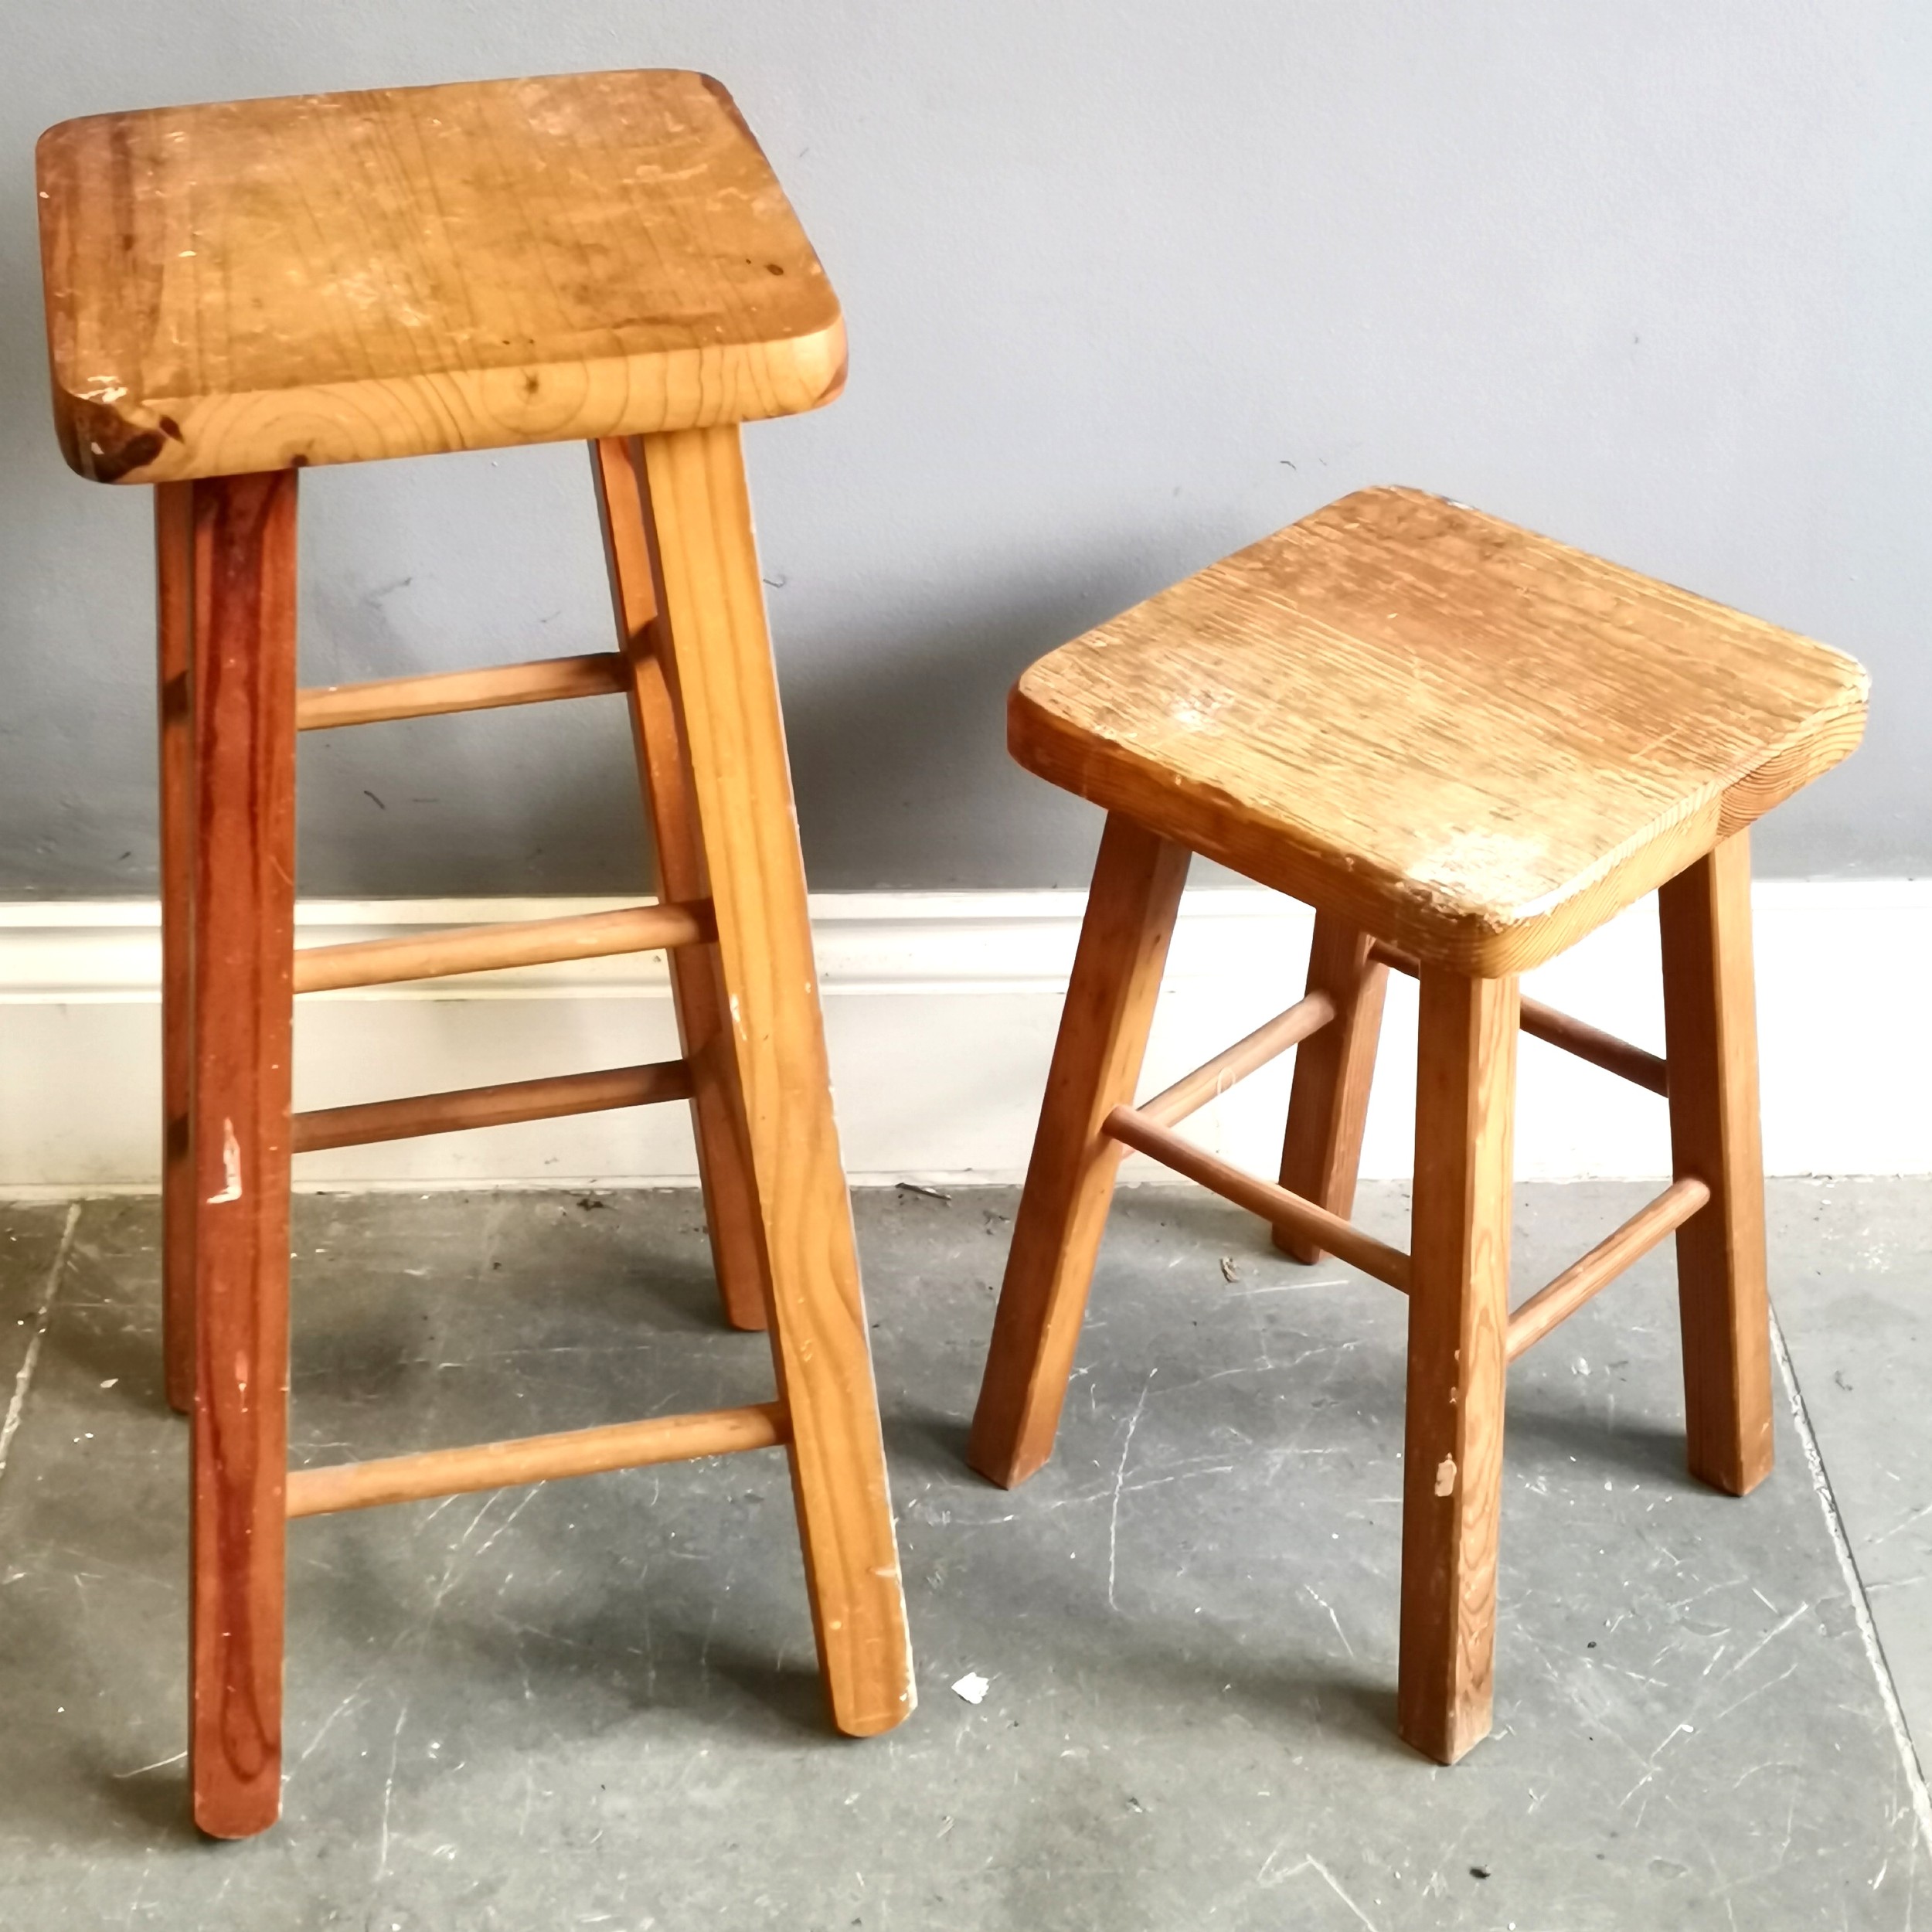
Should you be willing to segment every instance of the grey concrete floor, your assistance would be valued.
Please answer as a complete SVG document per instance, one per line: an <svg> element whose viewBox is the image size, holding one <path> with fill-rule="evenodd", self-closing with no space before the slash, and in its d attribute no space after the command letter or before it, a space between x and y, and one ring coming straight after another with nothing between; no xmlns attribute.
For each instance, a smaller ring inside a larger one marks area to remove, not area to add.
<svg viewBox="0 0 1932 1932"><path fill-rule="evenodd" d="M1932 1845L1906 1724L1932 1740L1932 1453L1920 1423L1932 1352L1932 1182L1781 1183L1773 1189L1775 1298L1815 1448L1781 1387L1777 1471L1750 1499L1717 1498L1684 1476L1668 1252L1651 1258L1512 1372L1495 1735L1454 1770L1426 1764L1393 1736L1403 1312L1399 1298L1337 1265L1297 1269L1239 1212L1191 1191L1138 1189L1118 1202L1056 1460L1012 1495L974 1479L960 1458L1014 1205L1009 1192L864 1194L858 1207L923 1702L899 1732L862 1744L837 1739L822 1720L782 1458L767 1454L302 1522L291 1529L285 1817L273 1833L237 1846L199 1841L183 1804L185 1434L159 1394L155 1206L146 1201L0 1208L0 1395L14 1390L0 1492L0 1923L8 1927L783 1928L1590 1928L1909 1927ZM694 1197L665 1194L308 1198L298 1204L295 1459L322 1461L758 1398L770 1389L764 1344L720 1327ZM1544 1279L1629 1210L1644 1189L1583 1184L1522 1191L1518 1278ZM1399 1231L1406 1204L1381 1189L1363 1219ZM971 1671L992 1680L977 1707L949 1688Z"/></svg>

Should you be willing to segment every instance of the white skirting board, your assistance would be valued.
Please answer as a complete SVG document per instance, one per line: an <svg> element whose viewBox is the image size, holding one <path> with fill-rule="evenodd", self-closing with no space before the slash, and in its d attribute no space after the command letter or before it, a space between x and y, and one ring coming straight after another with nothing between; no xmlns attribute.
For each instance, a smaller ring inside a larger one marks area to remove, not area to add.
<svg viewBox="0 0 1932 1932"><path fill-rule="evenodd" d="M812 904L844 1155L853 1181L1013 1182L1023 1172L1083 900L1076 892L822 895ZM1765 1160L1773 1174L1932 1172L1932 1012L1923 995L1923 961L1932 954L1932 881L1767 882L1755 892ZM0 1192L14 1195L151 1188L158 1162L158 914L151 903L0 904ZM298 1004L296 1104L318 1107L674 1056L677 1046L661 954L305 998ZM316 1153L297 1160L298 1185L316 1188L678 1183L696 1172L685 1108L672 1105ZM1186 1071L1298 996L1310 916L1294 903L1259 890L1202 889L1187 895L1151 1046L1144 1094ZM1521 1051L1515 1169L1523 1179L1651 1176L1668 1171L1664 1104L1532 1039ZM1662 1050L1654 901L1645 902L1525 983L1537 997ZM609 909L620 900L313 902L301 908L299 943L314 944L437 927ZM1413 984L1393 975L1363 1171L1386 1179L1410 1172ZM1185 1131L1227 1157L1268 1173L1277 1156L1291 1060L1284 1058L1193 1119ZM1124 1179L1165 1177L1135 1156Z"/></svg>

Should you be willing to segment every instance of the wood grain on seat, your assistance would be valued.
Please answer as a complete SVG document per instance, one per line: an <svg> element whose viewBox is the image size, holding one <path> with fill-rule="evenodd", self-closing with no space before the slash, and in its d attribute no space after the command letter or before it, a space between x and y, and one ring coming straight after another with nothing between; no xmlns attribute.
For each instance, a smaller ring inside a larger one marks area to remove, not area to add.
<svg viewBox="0 0 1932 1932"><path fill-rule="evenodd" d="M1855 661L1815 642L1440 498L1403 488L1362 491L1225 560L1047 655L1020 678L1009 707L1012 754L1037 774L1444 967L1481 976L1512 975L1546 961L1849 754L1862 733L1868 679Z"/></svg>
<svg viewBox="0 0 1932 1932"><path fill-rule="evenodd" d="M838 301L764 156L720 84L691 72L631 71L293 97L94 116L53 128L39 144L39 202L56 420L69 463L95 480L139 483L542 441L627 435L787 415L829 401L843 382L845 345Z"/></svg>

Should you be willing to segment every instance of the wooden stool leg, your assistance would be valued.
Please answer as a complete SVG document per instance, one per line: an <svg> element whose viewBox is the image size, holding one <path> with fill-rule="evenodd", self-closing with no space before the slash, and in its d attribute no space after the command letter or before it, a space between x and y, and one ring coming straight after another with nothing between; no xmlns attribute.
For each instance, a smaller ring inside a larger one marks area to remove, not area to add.
<svg viewBox="0 0 1932 1932"><path fill-rule="evenodd" d="M590 447L621 648L630 667L632 731L658 862L659 897L680 903L702 900L711 892L697 825L684 732L659 647L658 598L636 439L608 439ZM702 1196L721 1299L727 1321L743 1331L766 1328L769 1290L735 1063L725 1022L726 1008L716 947L694 945L671 949L668 968L682 1053L692 1073L692 1112Z"/></svg>
<svg viewBox="0 0 1932 1932"><path fill-rule="evenodd" d="M1515 979L1480 981L1425 967L1421 979L1406 1422L1398 1721L1403 1738L1442 1764L1454 1763L1490 1730L1508 1308L1514 1077L1519 1000Z"/></svg>
<svg viewBox="0 0 1932 1932"><path fill-rule="evenodd" d="M1371 937L1327 914L1316 915L1305 990L1326 994L1335 1005L1335 1020L1298 1046L1280 1174L1282 1185L1345 1219L1352 1209L1387 978L1387 968L1370 957ZM1322 1258L1320 1248L1284 1227L1277 1227L1274 1246L1298 1261L1311 1264Z"/></svg>
<svg viewBox="0 0 1932 1932"><path fill-rule="evenodd" d="M992 1481L1010 1488L1034 1472L1050 1455L1123 1145L1100 1133L1100 1124L1114 1106L1132 1103L1190 853L1115 813L1104 829L1011 1247L967 1455L973 1468Z"/></svg>
<svg viewBox="0 0 1932 1932"><path fill-rule="evenodd" d="M818 1651L835 1724L850 1735L869 1735L900 1723L913 1709L915 1691L850 1207L838 1148L795 814L737 429L734 424L646 437L641 447L661 596L656 655L685 727L699 836L709 869L753 1184L770 1275L772 1351L791 1430L791 1462Z"/></svg>
<svg viewBox="0 0 1932 1932"><path fill-rule="evenodd" d="M193 618L193 486L175 482L155 489L158 644L163 1124L162 1213L162 1335L165 1397L172 1409L185 1415L192 1406L195 1193L189 1150L193 1073L193 1035L191 1005L193 745L190 672Z"/></svg>
<svg viewBox="0 0 1932 1932"><path fill-rule="evenodd" d="M1676 1236L1689 1470L1726 1493L1746 1494L1768 1474L1773 1459L1770 1368L1752 956L1747 834L1739 832L1660 889L1659 904L1674 1175L1699 1179L1712 1190L1709 1202L1679 1230Z"/></svg>
<svg viewBox="0 0 1932 1932"><path fill-rule="evenodd" d="M296 471L199 481L193 485L193 1107L191 1125L195 1285L190 1771L196 1821L213 1836L236 1837L264 1829L277 1815L280 1792L287 1410L290 1068L294 895Z"/></svg>

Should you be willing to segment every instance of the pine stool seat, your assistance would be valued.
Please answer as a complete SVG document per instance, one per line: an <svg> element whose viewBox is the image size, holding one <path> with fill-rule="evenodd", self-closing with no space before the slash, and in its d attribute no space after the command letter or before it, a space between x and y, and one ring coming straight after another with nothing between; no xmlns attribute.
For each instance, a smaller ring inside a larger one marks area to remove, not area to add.
<svg viewBox="0 0 1932 1932"><path fill-rule="evenodd" d="M614 437L774 417L828 403L843 384L846 349L838 302L761 152L723 87L700 73L616 72L268 100L90 117L49 129L39 146L43 246L58 429L72 466L99 481L162 481L577 438Z"/></svg>
<svg viewBox="0 0 1932 1932"><path fill-rule="evenodd" d="M856 1736L897 1724L914 1700L904 1611L849 1202L839 1162L792 797L736 425L830 401L845 371L839 307L777 184L723 89L700 75L643 71L238 103L94 117L51 129L39 148L43 265L56 422L70 464L96 481L156 485L164 966L164 1334L169 1400L192 1414L190 1774L197 1823L222 1837L260 1831L277 1817L281 1781L284 1526L293 1517L730 1451L782 1446L789 1457L821 1668L835 1724ZM287 1470L288 1202L291 1152L678 1099L690 1102L720 1294L735 1326L769 1329L777 1389L770 1402L330 1468ZM627 702L658 861L657 902L614 913L294 951L294 749L297 732L599 695ZM295 651L296 486L303 466L580 438L588 441L617 624L614 651L506 666L298 691ZM294 994L665 947L682 1049L678 1060L292 1114L289 1056Z"/></svg>
<svg viewBox="0 0 1932 1932"><path fill-rule="evenodd" d="M1304 1262L1332 1251L1409 1298L1399 1725L1420 1750L1452 1763L1489 1730L1505 1366L1667 1235L1676 1234L1690 1469L1723 1492L1744 1494L1770 1467L1770 1399L1748 889L1748 825L1854 749L1863 727L1867 679L1854 661L1818 645L1445 501L1405 489L1361 492L1215 565L1046 656L1021 677L1009 703L1009 745L1019 762L1109 813L999 1304L968 1454L981 1474L1010 1487L1050 1455L1117 1162L1136 1148L1269 1219L1278 1246ZM1519 1027L1668 1098L1674 1180L1662 1195L1512 1312L1508 1284L1515 1050ZM1316 914L1306 993L1295 1005L1165 1092L1136 1106L1134 1094L1182 883L1195 851L1313 905ZM1520 996L1517 980L1652 889L1658 890L1668 1052L1662 1058ZM1415 1179L1408 1253L1349 1222L1387 969L1420 980ZM1248 1175L1176 1134L1176 1123L1291 1046L1298 1047L1279 1182Z"/></svg>

